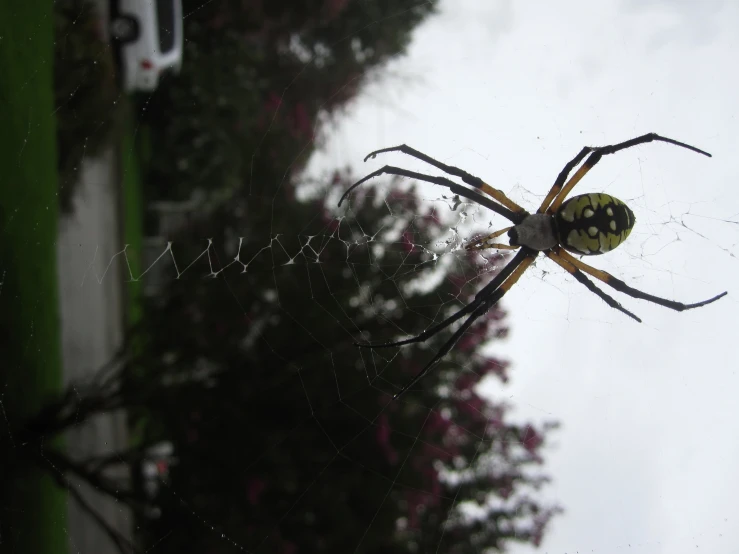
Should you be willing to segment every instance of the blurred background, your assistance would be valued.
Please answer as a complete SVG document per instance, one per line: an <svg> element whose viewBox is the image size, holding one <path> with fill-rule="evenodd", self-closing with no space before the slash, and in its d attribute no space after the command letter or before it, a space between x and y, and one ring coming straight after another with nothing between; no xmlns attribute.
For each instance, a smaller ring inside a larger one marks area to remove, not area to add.
<svg viewBox="0 0 739 554"><path fill-rule="evenodd" d="M739 223L737 103L738 4L720 0L696 3L673 0L582 2L319 0L6 0L0 14L0 551L17 553L230 552L309 553L534 552L736 553L739 438L736 299ZM456 326L426 341L398 348L356 348L353 341L389 341L419 334L469 303L511 258L506 250L465 251L467 240L509 225L502 217L441 187L383 175L360 186L338 207L340 195L360 178L387 164L438 176L439 170L396 152L361 163L370 151L403 143L478 176L533 212L562 168L582 147L617 143L652 131L708 150L712 159L663 143L649 143L603 159L574 192L605 192L629 203L638 221L627 243L611 254L586 260L644 291L689 303L729 291L718 303L681 313L621 295L616 298L645 321L640 324L615 311L545 258L540 259L500 303L474 323L436 368L397 401L391 397L431 359Z"/></svg>

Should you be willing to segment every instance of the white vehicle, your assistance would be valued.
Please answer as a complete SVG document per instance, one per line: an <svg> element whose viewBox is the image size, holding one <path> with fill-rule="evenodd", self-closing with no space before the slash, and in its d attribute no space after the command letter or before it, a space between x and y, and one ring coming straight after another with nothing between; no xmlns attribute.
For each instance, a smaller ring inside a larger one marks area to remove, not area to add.
<svg viewBox="0 0 739 554"><path fill-rule="evenodd" d="M156 89L163 74L169 72L179 72L181 66L183 51L183 20L181 0L112 0L110 30L111 37L119 46L123 88L127 92L140 91L152 91Z"/></svg>

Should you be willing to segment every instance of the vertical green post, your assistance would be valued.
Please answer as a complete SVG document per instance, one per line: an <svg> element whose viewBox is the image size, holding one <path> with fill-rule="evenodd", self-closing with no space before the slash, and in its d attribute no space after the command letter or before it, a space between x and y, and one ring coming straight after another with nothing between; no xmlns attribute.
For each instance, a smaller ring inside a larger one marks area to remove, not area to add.
<svg viewBox="0 0 739 554"><path fill-rule="evenodd" d="M33 471L22 471L12 462L20 460L23 449L49 448L53 443L23 445L15 441L10 428L42 405L45 400L60 390L62 379L56 249L58 217L57 164L53 85L53 45L54 37L52 3L47 0L3 0L0 4L0 397L4 414L0 418L1 465L15 471L0 471L1 510L0 515L0 552L57 553L67 551L66 518L66 495L49 476Z"/></svg>

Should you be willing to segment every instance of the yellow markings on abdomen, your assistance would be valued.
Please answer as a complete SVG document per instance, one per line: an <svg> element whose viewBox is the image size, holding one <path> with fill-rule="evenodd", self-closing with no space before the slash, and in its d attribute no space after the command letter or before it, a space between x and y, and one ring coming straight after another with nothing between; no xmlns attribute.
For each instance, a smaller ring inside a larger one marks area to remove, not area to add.
<svg viewBox="0 0 739 554"><path fill-rule="evenodd" d="M572 197L565 201L554 216L557 236L563 248L582 255L599 255L613 250L629 236L635 222L634 214L626 204L620 200L605 193L591 193Z"/></svg>

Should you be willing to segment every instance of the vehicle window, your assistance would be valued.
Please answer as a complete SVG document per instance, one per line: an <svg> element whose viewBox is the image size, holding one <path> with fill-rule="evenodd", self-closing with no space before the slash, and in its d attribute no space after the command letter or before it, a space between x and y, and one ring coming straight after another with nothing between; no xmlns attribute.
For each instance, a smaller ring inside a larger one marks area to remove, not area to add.
<svg viewBox="0 0 739 554"><path fill-rule="evenodd" d="M158 23L159 45L162 53L166 53L174 48L174 9L173 0L157 0L157 17Z"/></svg>

